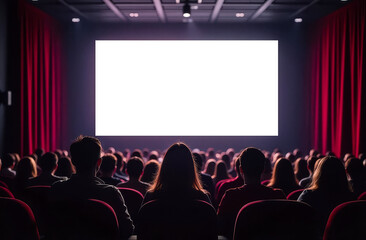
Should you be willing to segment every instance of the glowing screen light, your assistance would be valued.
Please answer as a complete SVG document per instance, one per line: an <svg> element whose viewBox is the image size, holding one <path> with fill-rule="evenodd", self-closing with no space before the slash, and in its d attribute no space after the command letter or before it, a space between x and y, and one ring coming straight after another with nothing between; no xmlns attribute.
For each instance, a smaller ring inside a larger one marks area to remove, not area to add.
<svg viewBox="0 0 366 240"><path fill-rule="evenodd" d="M96 136L278 136L278 41L237 41L227 40L219 41L163 40L159 41L145 40L134 41L126 40L109 41L105 40L96 40L96 87L95 132Z"/></svg>

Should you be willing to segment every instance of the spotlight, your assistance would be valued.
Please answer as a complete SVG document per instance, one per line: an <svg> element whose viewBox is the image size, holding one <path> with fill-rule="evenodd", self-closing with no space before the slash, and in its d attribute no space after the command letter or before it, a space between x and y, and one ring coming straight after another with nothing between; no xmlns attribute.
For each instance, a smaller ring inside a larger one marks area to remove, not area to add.
<svg viewBox="0 0 366 240"><path fill-rule="evenodd" d="M72 18L72 22L76 23L80 22L80 18Z"/></svg>
<svg viewBox="0 0 366 240"><path fill-rule="evenodd" d="M183 17L188 18L190 17L191 13L191 8L188 2L188 1L184 4L183 9Z"/></svg>
<svg viewBox="0 0 366 240"><path fill-rule="evenodd" d="M296 18L295 17L294 22L299 23L300 23L304 20L301 18Z"/></svg>

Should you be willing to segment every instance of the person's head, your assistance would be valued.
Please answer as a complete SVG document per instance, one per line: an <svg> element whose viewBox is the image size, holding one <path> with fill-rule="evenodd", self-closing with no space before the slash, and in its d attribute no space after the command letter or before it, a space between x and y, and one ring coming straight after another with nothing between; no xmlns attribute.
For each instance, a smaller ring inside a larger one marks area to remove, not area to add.
<svg viewBox="0 0 366 240"><path fill-rule="evenodd" d="M216 163L216 165L214 175L211 177L221 179L225 179L229 178L227 171L227 167L224 161L220 160Z"/></svg>
<svg viewBox="0 0 366 240"><path fill-rule="evenodd" d="M35 177L37 176L37 172L36 163L31 157L24 157L19 161L17 171L16 178L19 180L25 180L31 177Z"/></svg>
<svg viewBox="0 0 366 240"><path fill-rule="evenodd" d="M140 180L143 182L150 183L152 183L154 180L159 170L160 165L158 161L154 160L151 160L147 162L143 171L143 175L142 175Z"/></svg>
<svg viewBox="0 0 366 240"><path fill-rule="evenodd" d="M15 163L15 160L12 154L8 153L6 154L2 157L2 167L3 169L8 168L13 168Z"/></svg>
<svg viewBox="0 0 366 240"><path fill-rule="evenodd" d="M143 160L141 158L137 157L133 157L129 159L127 163L127 167L126 169L128 176L129 174L130 179L139 179L143 172L144 166Z"/></svg>
<svg viewBox="0 0 366 240"><path fill-rule="evenodd" d="M297 158L301 158L302 157L302 153L300 149L296 148L297 149L294 149L292 153L295 157L297 160Z"/></svg>
<svg viewBox="0 0 366 240"><path fill-rule="evenodd" d="M193 153L193 155L198 172L199 171L203 170L202 169L203 161L201 155L198 153Z"/></svg>
<svg viewBox="0 0 366 240"><path fill-rule="evenodd" d="M291 162L289 163L294 163L296 159L292 152L288 152L285 157L287 158L285 159L287 159Z"/></svg>
<svg viewBox="0 0 366 240"><path fill-rule="evenodd" d="M345 169L342 163L338 158L332 156L328 156L319 160L313 176L313 179L311 184L310 189L315 190L319 189L325 191L336 192L349 191L350 189L349 187Z"/></svg>
<svg viewBox="0 0 366 240"><path fill-rule="evenodd" d="M57 167L58 162L58 158L56 154L52 152L48 152L44 154L43 154L38 161L38 164L41 169L42 169L42 173L52 173Z"/></svg>
<svg viewBox="0 0 366 240"><path fill-rule="evenodd" d="M309 152L309 156L317 156L319 153L317 150L313 149L312 148Z"/></svg>
<svg viewBox="0 0 366 240"><path fill-rule="evenodd" d="M311 174L313 174L315 167L316 163L318 160L319 159L315 156L310 156L307 161L307 167Z"/></svg>
<svg viewBox="0 0 366 240"><path fill-rule="evenodd" d="M152 160L158 160L159 154L157 151L151 151L149 155L149 158L147 159Z"/></svg>
<svg viewBox="0 0 366 240"><path fill-rule="evenodd" d="M294 169L295 174L297 179L300 181L301 179L309 176L309 172L307 166L307 161L302 158L298 158L295 162Z"/></svg>
<svg viewBox="0 0 366 240"><path fill-rule="evenodd" d="M297 180L296 180L291 162L287 159L285 158L282 158L278 159L274 166L272 178L268 186L274 186L279 187L279 186L283 187L292 186L297 184Z"/></svg>
<svg viewBox="0 0 366 240"><path fill-rule="evenodd" d="M71 158L72 162L76 168L77 172L80 173L90 172L95 174L95 173L99 166L101 161L101 155L102 147L100 142L97 138L85 136L80 136L71 144L70 148Z"/></svg>
<svg viewBox="0 0 366 240"><path fill-rule="evenodd" d="M119 173L120 173L123 167L124 163L123 159L124 159L123 153L119 151L114 152L113 154L116 158L117 163L116 168L116 172Z"/></svg>
<svg viewBox="0 0 366 240"><path fill-rule="evenodd" d="M75 169L72 163L71 164L71 159L68 157L61 157L58 161L58 166L54 174L57 176L67 177L69 178L71 177L74 172L75 174Z"/></svg>
<svg viewBox="0 0 366 240"><path fill-rule="evenodd" d="M253 147L249 147L244 149L241 153L239 157L240 161L240 166L245 178L249 178L258 180L259 182L262 173L264 169L264 165L265 157L263 153L258 149Z"/></svg>
<svg viewBox="0 0 366 240"><path fill-rule="evenodd" d="M38 159L40 159L43 155L45 152L42 148L37 148L34 153L37 155Z"/></svg>
<svg viewBox="0 0 366 240"><path fill-rule="evenodd" d="M205 173L210 175L211 177L214 173L216 165L216 161L213 159L209 159L206 163L205 167L205 171L204 171Z"/></svg>
<svg viewBox="0 0 366 240"><path fill-rule="evenodd" d="M136 149L131 153L131 157L138 157L142 159L143 158L143 154L141 150L140 149Z"/></svg>
<svg viewBox="0 0 366 240"><path fill-rule="evenodd" d="M221 156L221 160L226 164L226 168L229 169L231 168L231 160L228 154L224 154Z"/></svg>
<svg viewBox="0 0 366 240"><path fill-rule="evenodd" d="M350 177L350 178L354 180L356 179L358 180L362 178L362 175L364 171L364 169L362 161L360 159L352 157L347 160L345 164L346 171Z"/></svg>
<svg viewBox="0 0 366 240"><path fill-rule="evenodd" d="M100 167L100 172L101 172L103 176L107 177L111 177L114 173L116 169L117 163L117 159L115 155L111 154L106 154L102 157L102 161Z"/></svg>
<svg viewBox="0 0 366 240"><path fill-rule="evenodd" d="M164 157L161 165L160 170L151 188L152 191L161 190L179 190L186 190L190 189L203 190L198 176L193 158L191 151L185 143L179 142L169 147Z"/></svg>
<svg viewBox="0 0 366 240"><path fill-rule="evenodd" d="M240 171L240 158L238 157L236 157L234 161L235 165L235 170L238 176L241 176Z"/></svg>

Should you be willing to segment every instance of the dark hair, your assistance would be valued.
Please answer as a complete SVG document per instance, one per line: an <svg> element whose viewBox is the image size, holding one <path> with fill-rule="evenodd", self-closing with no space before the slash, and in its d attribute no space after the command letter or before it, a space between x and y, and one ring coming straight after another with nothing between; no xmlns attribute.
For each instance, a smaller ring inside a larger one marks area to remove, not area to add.
<svg viewBox="0 0 366 240"><path fill-rule="evenodd" d="M28 156L23 158L19 161L18 166L16 177L16 179L23 181L31 177L36 177L37 175L37 170L35 160Z"/></svg>
<svg viewBox="0 0 366 240"><path fill-rule="evenodd" d="M37 155L38 159L40 159L43 155L45 153L44 149L40 148L37 148L34 153Z"/></svg>
<svg viewBox="0 0 366 240"><path fill-rule="evenodd" d="M160 166L159 162L155 160L151 160L147 162L143 171L143 175L142 175L140 180L143 182L150 183L152 183L154 180L159 170Z"/></svg>
<svg viewBox="0 0 366 240"><path fill-rule="evenodd" d="M2 159L2 167L5 168L9 168L13 166L14 166L15 162L15 159L13 155L9 153L8 153L4 155Z"/></svg>
<svg viewBox="0 0 366 240"><path fill-rule="evenodd" d="M207 175L208 173L211 177L213 175L215 170L216 162L214 159L210 159L206 162L205 171L204 171Z"/></svg>
<svg viewBox="0 0 366 240"><path fill-rule="evenodd" d="M351 158L350 158L346 161L345 166L346 170L348 174L351 178L352 179L361 179L362 175L364 170L362 169L364 168L363 165L362 161L360 159L353 157Z"/></svg>
<svg viewBox="0 0 366 240"><path fill-rule="evenodd" d="M315 165L318 160L318 157L314 156L310 156L307 161L308 170L309 168L310 172L314 173L312 172L314 172Z"/></svg>
<svg viewBox="0 0 366 240"><path fill-rule="evenodd" d="M226 164L226 168L229 169L231 168L231 163L230 158L228 154L223 154L221 158L222 161Z"/></svg>
<svg viewBox="0 0 366 240"><path fill-rule="evenodd" d="M272 167L271 162L269 158L265 158L264 163L264 168L263 173L268 174L272 173Z"/></svg>
<svg viewBox="0 0 366 240"><path fill-rule="evenodd" d="M196 165L198 171L201 171L202 169L203 161L201 155L198 153L193 153L193 157L195 161Z"/></svg>
<svg viewBox="0 0 366 240"><path fill-rule="evenodd" d="M131 157L138 157L142 159L143 158L143 154L141 150L140 149L136 149L131 153Z"/></svg>
<svg viewBox="0 0 366 240"><path fill-rule="evenodd" d="M127 167L126 170L128 174L130 177L139 178L143 172L144 164L142 159L138 157L131 157L127 163Z"/></svg>
<svg viewBox="0 0 366 240"><path fill-rule="evenodd" d="M62 176L70 178L73 173L75 173L75 169L72 163L71 164L71 159L68 157L61 157L58 162L58 166L55 172L55 175L58 176Z"/></svg>
<svg viewBox="0 0 366 240"><path fill-rule="evenodd" d="M275 164L273 171L272 177L270 183L266 186L279 188L283 189L287 187L290 187L298 185L298 183L295 177L293 169L291 163L288 159L284 158L279 158Z"/></svg>
<svg viewBox="0 0 366 240"><path fill-rule="evenodd" d="M100 171L105 174L113 172L116 168L117 163L117 159L115 155L111 154L105 154L102 158L102 162L100 166Z"/></svg>
<svg viewBox="0 0 366 240"><path fill-rule="evenodd" d="M342 163L338 158L332 156L328 156L319 160L319 162L316 168L314 173L313 180L309 189L313 190L320 189L331 192L349 192L350 188L348 182L345 169Z"/></svg>
<svg viewBox="0 0 366 240"><path fill-rule="evenodd" d="M258 149L253 147L249 147L245 149L244 149L240 155L239 157L240 161L240 165L242 170L244 174L245 175L253 177L257 177L259 179L264 169L264 165L265 157L263 153Z"/></svg>
<svg viewBox="0 0 366 240"><path fill-rule="evenodd" d="M294 172L296 177L298 181L309 176L309 172L307 168L307 162L303 158L299 158L295 161Z"/></svg>
<svg viewBox="0 0 366 240"><path fill-rule="evenodd" d="M38 164L41 168L43 172L49 172L53 171L56 167L57 166L58 158L56 154L52 152L48 152L44 154L43 154L40 159L39 158Z"/></svg>
<svg viewBox="0 0 366 240"><path fill-rule="evenodd" d="M79 136L71 145L70 147L71 159L77 170L77 172L81 172L88 171L95 169L98 159L100 159L101 155L102 147L100 142L97 138L85 136Z"/></svg>
<svg viewBox="0 0 366 240"><path fill-rule="evenodd" d="M202 191L202 187L198 175L191 151L186 144L179 142L172 145L167 151L165 155L158 174L150 190L152 191L163 190L169 190L167 191L176 190L183 190L194 189Z"/></svg>
<svg viewBox="0 0 366 240"><path fill-rule="evenodd" d="M113 154L116 158L117 163L116 168L117 168L117 172L119 172L123 169L120 169L123 167L124 163L123 159L124 157L122 152L118 151L114 152Z"/></svg>
<svg viewBox="0 0 366 240"><path fill-rule="evenodd" d="M212 178L221 180L230 178L227 172L227 166L224 161L220 160L216 163L215 170L215 172Z"/></svg>

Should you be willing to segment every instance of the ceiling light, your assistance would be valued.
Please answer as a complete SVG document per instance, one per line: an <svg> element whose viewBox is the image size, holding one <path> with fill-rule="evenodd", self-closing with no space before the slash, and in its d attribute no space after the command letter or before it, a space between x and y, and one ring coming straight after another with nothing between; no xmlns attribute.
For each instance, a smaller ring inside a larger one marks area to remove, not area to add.
<svg viewBox="0 0 366 240"><path fill-rule="evenodd" d="M300 23L304 20L301 18L296 18L295 17L294 22L299 23Z"/></svg>
<svg viewBox="0 0 366 240"><path fill-rule="evenodd" d="M188 2L188 1L184 4L183 9L183 17L187 18L190 17L191 13L191 8Z"/></svg>
<svg viewBox="0 0 366 240"><path fill-rule="evenodd" d="M236 17L241 18L245 16L245 14L243 13L236 13Z"/></svg>
<svg viewBox="0 0 366 240"><path fill-rule="evenodd" d="M137 13L130 13L129 16L132 17L138 17L140 15Z"/></svg>
<svg viewBox="0 0 366 240"><path fill-rule="evenodd" d="M80 18L72 18L72 22L76 23L80 22Z"/></svg>
<svg viewBox="0 0 366 240"><path fill-rule="evenodd" d="M199 8L198 5L195 5L191 6L191 9L196 10Z"/></svg>
<svg viewBox="0 0 366 240"><path fill-rule="evenodd" d="M202 0L198 0L197 3L200 4L202 3Z"/></svg>

